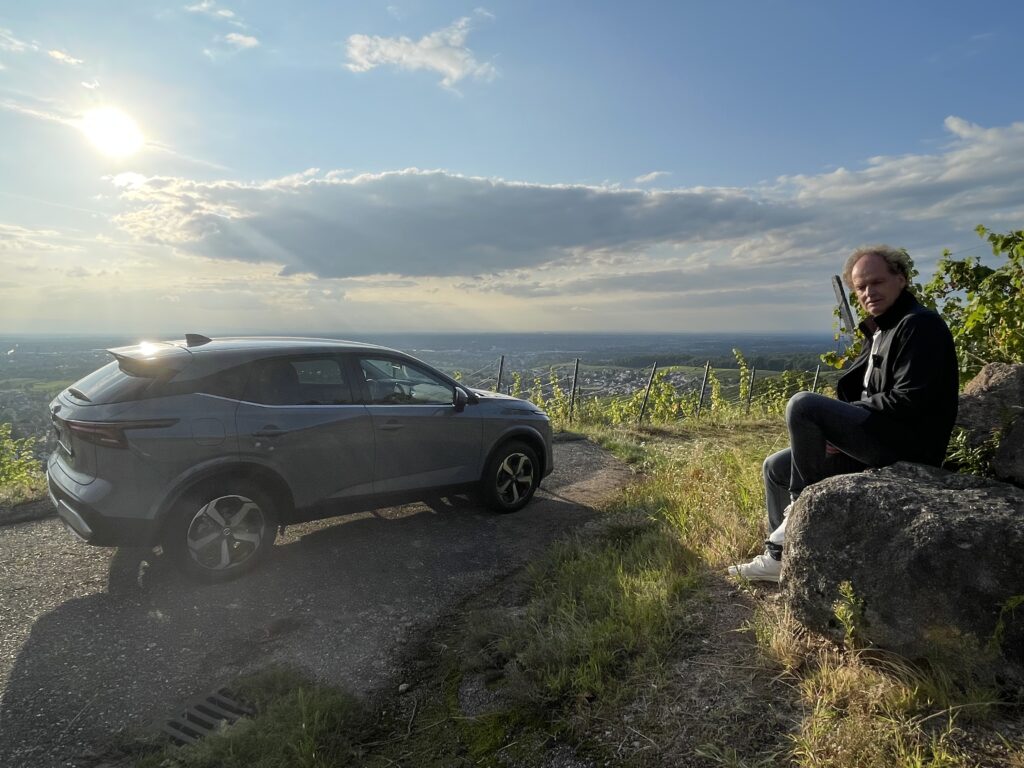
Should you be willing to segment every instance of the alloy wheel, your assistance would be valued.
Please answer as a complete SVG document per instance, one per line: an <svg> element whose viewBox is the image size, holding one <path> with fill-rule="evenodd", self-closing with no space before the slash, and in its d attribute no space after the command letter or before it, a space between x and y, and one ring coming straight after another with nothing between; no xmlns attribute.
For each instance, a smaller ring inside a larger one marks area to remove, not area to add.
<svg viewBox="0 0 1024 768"><path fill-rule="evenodd" d="M225 571L239 566L259 551L266 527L266 519L259 505L250 498L239 495L226 495L211 500L198 510L189 525L186 537L189 554L194 562L206 570Z"/></svg>
<svg viewBox="0 0 1024 768"><path fill-rule="evenodd" d="M510 506L516 504L530 492L534 483L534 469L532 460L524 453L515 452L508 455L498 466L496 477L496 489L498 498L505 504Z"/></svg>

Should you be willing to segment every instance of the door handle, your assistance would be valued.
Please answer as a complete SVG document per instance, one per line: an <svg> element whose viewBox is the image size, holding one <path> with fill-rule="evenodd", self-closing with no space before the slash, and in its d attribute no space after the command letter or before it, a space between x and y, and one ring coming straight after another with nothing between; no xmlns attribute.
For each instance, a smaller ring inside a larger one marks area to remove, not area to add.
<svg viewBox="0 0 1024 768"><path fill-rule="evenodd" d="M395 431L403 428L404 424L400 422L393 420L384 423L378 428L384 431Z"/></svg>
<svg viewBox="0 0 1024 768"><path fill-rule="evenodd" d="M286 430L277 427L273 425L268 425L260 430L254 432L252 436L259 437L276 437L285 434Z"/></svg>

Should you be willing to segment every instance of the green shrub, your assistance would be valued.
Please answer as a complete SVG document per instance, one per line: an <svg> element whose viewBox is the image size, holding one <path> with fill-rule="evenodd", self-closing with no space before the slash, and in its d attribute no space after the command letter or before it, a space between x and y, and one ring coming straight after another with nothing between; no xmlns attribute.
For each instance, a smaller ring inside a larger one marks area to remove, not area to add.
<svg viewBox="0 0 1024 768"><path fill-rule="evenodd" d="M42 492L45 480L39 463L33 454L34 438L16 439L12 437L12 424L0 424L0 502L16 503L38 497Z"/></svg>
<svg viewBox="0 0 1024 768"><path fill-rule="evenodd" d="M975 230L979 236L988 240L995 256L1005 256L1007 261L994 268L981 264L978 256L955 260L948 251L944 252L933 278L923 289L922 299L941 313L952 331L958 352L962 381L968 381L988 362L1024 363L1024 303L1020 300L1024 292L1024 230L1013 231L1004 235L991 232L981 225Z"/></svg>

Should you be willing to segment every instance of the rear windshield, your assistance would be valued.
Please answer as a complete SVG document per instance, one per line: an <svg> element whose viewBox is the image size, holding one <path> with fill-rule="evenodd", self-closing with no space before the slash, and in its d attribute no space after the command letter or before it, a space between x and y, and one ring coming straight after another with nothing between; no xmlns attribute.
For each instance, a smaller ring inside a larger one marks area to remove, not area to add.
<svg viewBox="0 0 1024 768"><path fill-rule="evenodd" d="M91 404L103 404L123 402L141 398L143 394L154 381L153 377L130 374L120 369L117 362L111 362L82 379L70 388L71 395L77 400ZM81 399L84 394L85 400Z"/></svg>

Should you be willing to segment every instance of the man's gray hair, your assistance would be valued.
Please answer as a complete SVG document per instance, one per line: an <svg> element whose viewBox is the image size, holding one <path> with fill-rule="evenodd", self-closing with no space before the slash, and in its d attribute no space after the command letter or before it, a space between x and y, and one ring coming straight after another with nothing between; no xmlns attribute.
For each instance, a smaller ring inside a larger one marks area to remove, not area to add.
<svg viewBox="0 0 1024 768"><path fill-rule="evenodd" d="M843 271L843 279L845 284L852 289L852 271L856 263L865 256L874 255L881 257L886 261L892 274L898 274L905 277L909 286L911 282L911 277L913 270L913 261L905 249L899 249L883 244L858 247L846 260Z"/></svg>

